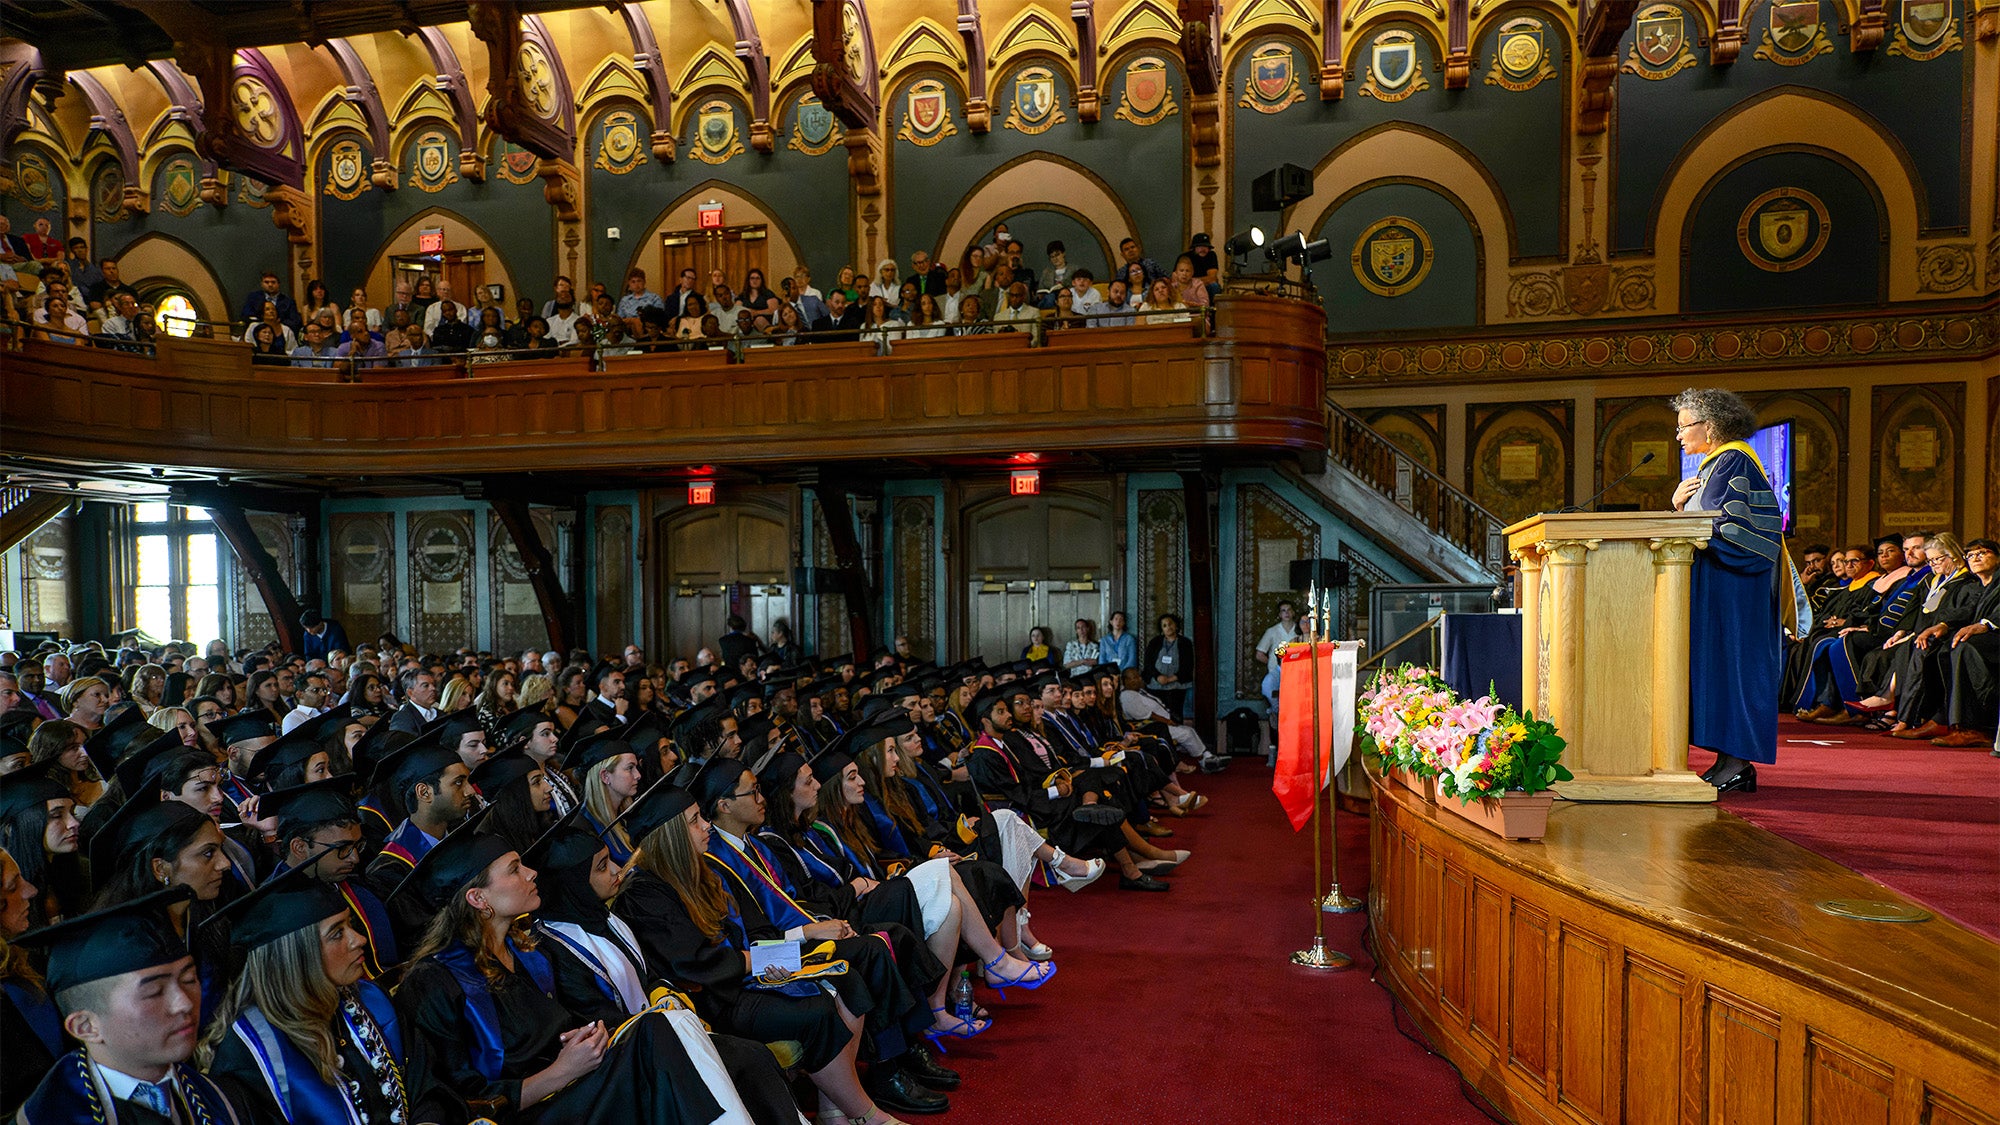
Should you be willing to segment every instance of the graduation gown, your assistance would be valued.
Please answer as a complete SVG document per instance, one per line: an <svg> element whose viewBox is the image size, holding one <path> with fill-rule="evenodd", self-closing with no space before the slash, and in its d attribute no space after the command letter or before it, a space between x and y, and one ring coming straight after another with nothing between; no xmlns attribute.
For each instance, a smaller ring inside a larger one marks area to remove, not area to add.
<svg viewBox="0 0 2000 1125"><path fill-rule="evenodd" d="M716 936L708 936L694 922L676 891L643 867L632 870L612 908L638 935L643 956L652 971L662 973L688 990L698 1012L712 1027L763 1043L793 1040L801 1044L804 1068L811 1073L823 1068L837 1057L852 1037L831 996L816 986L780 991L748 987L745 954L750 941L734 908Z"/></svg>
<svg viewBox="0 0 2000 1125"><path fill-rule="evenodd" d="M1909 627L1917 633L1936 625L1945 626L1943 634L1931 640L1927 648L1918 649L1913 639L1897 647L1893 673L1897 685L1896 710L1898 718L1914 727L1928 720L1948 724L1953 638L1959 630L1979 620L2000 603L2000 579L1987 586L1963 566L1942 587L1934 590L1938 595L1936 604L1928 610L1919 607L1919 614Z"/></svg>
<svg viewBox="0 0 2000 1125"><path fill-rule="evenodd" d="M436 842L410 821L405 819L389 836L382 849L366 868L362 880L367 889L383 904L395 948L415 950L431 922L433 908L420 891L392 898L395 890Z"/></svg>
<svg viewBox="0 0 2000 1125"><path fill-rule="evenodd" d="M144 1125L165 1120L159 1114L125 1101L110 1099L93 1074L85 1051L79 1050L63 1055L38 1085L13 1120L23 1125ZM185 1061L170 1067L178 1088L175 1096L176 1112L183 1125L248 1125L248 1119L241 1115L222 1090Z"/></svg>
<svg viewBox="0 0 2000 1125"><path fill-rule="evenodd" d="M425 1120L445 1106L410 1106L403 1066L405 1055L396 1012L387 995L366 980L357 985L356 1000L373 1027L343 1013L334 1028L341 1064L340 1073L353 1083L329 1084L299 1048L255 1009L244 1011L218 1045L209 1073L253 1125L387 1125L395 1108L406 1107L404 1121ZM374 1038L376 1059L362 1045L364 1034Z"/></svg>
<svg viewBox="0 0 2000 1125"><path fill-rule="evenodd" d="M658 1021L641 1020L631 1025L623 1039L607 1048L598 1067L552 1096L528 1107L521 1104L521 1082L551 1065L561 1051L560 1034L584 1023L553 996L554 975L544 954L516 949L514 967L497 987L488 983L462 945L413 963L396 997L409 1055L407 1083L424 1098L455 1100L460 1106L497 1097L505 1101L498 1118L512 1122L685 1125L705 1125L721 1113L720 1107L692 1071L674 1033ZM458 1119L473 1117L468 1108Z"/></svg>
<svg viewBox="0 0 2000 1125"><path fill-rule="evenodd" d="M1031 764L1018 760L1012 744L983 733L975 743L968 765L974 781L990 803L1015 810L1041 829L1050 843L1079 858L1108 857L1126 845L1117 823L1100 824L1077 820L1075 814L1083 805L1080 794L1074 787L1068 797L1053 794L1041 784L1049 771L1038 762Z"/></svg>
<svg viewBox="0 0 2000 1125"><path fill-rule="evenodd" d="M47 993L19 980L0 981L0 1043L5 1043L5 1065L0 1067L0 1120L10 1120L67 1049L61 1013Z"/></svg>
<svg viewBox="0 0 2000 1125"><path fill-rule="evenodd" d="M1780 511L1762 468L1739 442L1710 453L1698 471L1702 485L1689 505L1690 510L1718 511L1709 545L1695 552L1691 574L1690 744L1753 762L1775 762L1777 701L1780 684L1781 659L1776 578L1783 563Z"/></svg>

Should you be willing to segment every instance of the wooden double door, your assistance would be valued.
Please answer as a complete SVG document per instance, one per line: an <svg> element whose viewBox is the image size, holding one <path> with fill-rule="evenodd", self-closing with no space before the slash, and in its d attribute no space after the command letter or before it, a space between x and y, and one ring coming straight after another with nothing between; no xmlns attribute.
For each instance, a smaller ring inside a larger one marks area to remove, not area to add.
<svg viewBox="0 0 2000 1125"><path fill-rule="evenodd" d="M711 271L719 269L732 291L739 291L750 268L766 272L766 285L776 290L775 280L768 277L768 230L766 224L748 224L711 229L668 231L661 235L661 274L652 287L660 293L676 288L682 269L695 269L698 288L707 295Z"/></svg>

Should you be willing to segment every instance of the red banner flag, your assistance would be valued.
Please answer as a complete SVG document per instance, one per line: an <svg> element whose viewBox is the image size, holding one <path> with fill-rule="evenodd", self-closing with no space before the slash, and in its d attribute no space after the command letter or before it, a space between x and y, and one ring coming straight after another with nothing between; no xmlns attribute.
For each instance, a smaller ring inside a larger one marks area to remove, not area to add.
<svg viewBox="0 0 2000 1125"><path fill-rule="evenodd" d="M1297 831L1307 823L1319 790L1345 764L1351 745L1354 718L1357 650L1353 643L1324 642L1314 645L1299 643L1288 645L1281 654L1278 721L1278 749L1272 789ZM1316 785L1313 776L1316 725L1322 775ZM1316 696L1314 682L1316 671L1318 682Z"/></svg>

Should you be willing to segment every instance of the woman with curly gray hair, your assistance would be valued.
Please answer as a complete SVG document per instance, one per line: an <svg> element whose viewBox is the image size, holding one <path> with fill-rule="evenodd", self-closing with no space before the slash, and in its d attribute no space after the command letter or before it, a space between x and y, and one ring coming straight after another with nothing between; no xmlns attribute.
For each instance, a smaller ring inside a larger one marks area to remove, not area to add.
<svg viewBox="0 0 2000 1125"><path fill-rule="evenodd" d="M1756 430L1756 417L1746 402L1728 390L1690 388L1670 401L1677 412L1676 436L1686 452L1702 456L1697 474L1682 481L1673 494L1674 509L1714 513L1710 541L1695 556L1692 569L1689 741L1718 754L1714 766L1703 776L1721 792L1756 790L1755 764L1775 761L1777 704L1782 666L1777 578L1785 571L1781 512L1764 467L1745 440Z"/></svg>

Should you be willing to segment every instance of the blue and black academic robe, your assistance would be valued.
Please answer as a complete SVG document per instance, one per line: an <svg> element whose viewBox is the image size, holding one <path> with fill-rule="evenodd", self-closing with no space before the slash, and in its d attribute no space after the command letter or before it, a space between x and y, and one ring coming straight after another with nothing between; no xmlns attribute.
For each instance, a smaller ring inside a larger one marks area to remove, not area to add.
<svg viewBox="0 0 2000 1125"><path fill-rule="evenodd" d="M1776 759L1776 702L1782 672L1777 577L1785 566L1781 536L1782 515L1763 468L1742 443L1732 443L1707 455L1698 472L1701 486L1688 505L1691 510L1717 511L1708 545L1696 552L1692 565L1689 736L1691 744L1753 762L1770 763Z"/></svg>
<svg viewBox="0 0 2000 1125"><path fill-rule="evenodd" d="M1932 571L1925 567L1913 569L1886 591L1868 591L1874 596L1860 607L1853 623L1862 628L1856 633L1826 637L1816 643L1799 696L1792 702L1795 710L1805 710L1822 703L1829 705L1862 699L1876 686L1881 646L1902 624L1909 621L1932 577Z"/></svg>
<svg viewBox="0 0 2000 1125"><path fill-rule="evenodd" d="M44 1077L13 1120L19 1125L130 1125L163 1121L157 1112L111 1097L93 1072L85 1050L64 1054ZM249 1125L219 1087L186 1062L172 1064L174 1110L182 1125Z"/></svg>
<svg viewBox="0 0 2000 1125"><path fill-rule="evenodd" d="M0 1066L0 1120L9 1120L68 1048L61 1013L46 990L19 979L0 981L0 1042L5 1042L5 1065Z"/></svg>
<svg viewBox="0 0 2000 1125"><path fill-rule="evenodd" d="M217 1046L209 1074L236 1101L247 1119L258 1125L386 1125L398 1112L402 1121L414 1120L404 1068L406 1056L396 1010L386 994L365 980L356 986L356 1001L363 1015L340 1014L333 1033L341 1063L340 1074L352 1082L329 1082L306 1055L256 1007L241 1012Z"/></svg>
<svg viewBox="0 0 2000 1125"><path fill-rule="evenodd" d="M600 822L595 814L586 805L580 813L581 827L593 833L604 843L614 864L622 867L631 861L633 849L626 844L622 829L618 831L611 831L606 824Z"/></svg>
<svg viewBox="0 0 2000 1125"><path fill-rule="evenodd" d="M406 819L390 835L380 851L367 867L362 882L381 904L385 904L394 947L398 949L414 949L427 929L436 906L421 891L394 896L396 889L438 841Z"/></svg>

